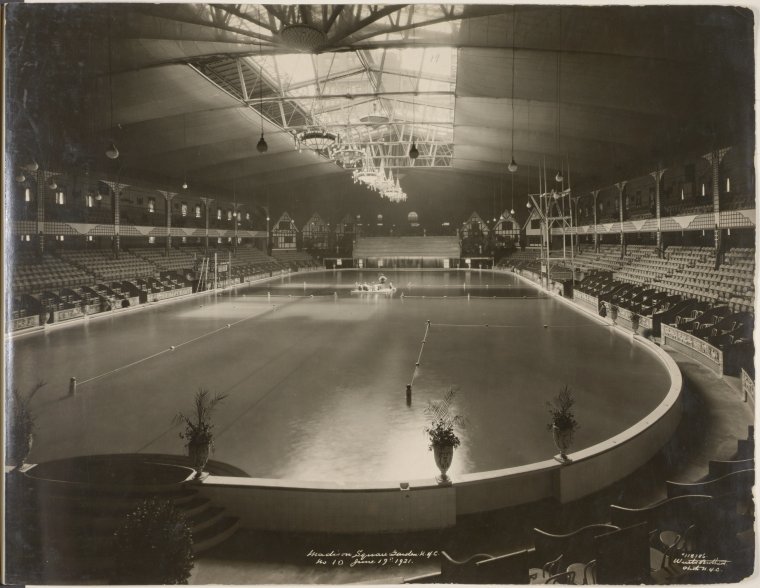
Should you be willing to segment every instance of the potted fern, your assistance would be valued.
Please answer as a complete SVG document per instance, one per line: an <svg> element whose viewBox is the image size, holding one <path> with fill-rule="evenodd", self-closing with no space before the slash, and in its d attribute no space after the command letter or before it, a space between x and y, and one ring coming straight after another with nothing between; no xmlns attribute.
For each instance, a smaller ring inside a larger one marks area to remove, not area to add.
<svg viewBox="0 0 760 588"><path fill-rule="evenodd" d="M440 485L452 484L447 472L452 463L454 450L460 445L460 440L455 431L459 428L464 428L465 421L464 416L453 414L453 403L456 393L455 389L450 388L441 400L429 400L424 414L430 419L430 423L424 430L430 440L429 449L433 451L436 465L442 474L436 478Z"/></svg>
<svg viewBox="0 0 760 588"><path fill-rule="evenodd" d="M33 445L35 418L30 408L31 400L41 388L45 385L45 381L40 381L28 393L24 394L17 388L13 388L8 399L8 407L9 417L7 421L7 447L6 458L7 464L15 468L21 468L29 454Z"/></svg>
<svg viewBox="0 0 760 588"><path fill-rule="evenodd" d="M208 390L201 387L194 397L193 412L187 415L179 411L175 418L175 424L184 424L184 430L178 434L185 441L191 463L196 472L196 478L200 478L209 457L210 452L213 448L213 426L211 418L218 404L228 396L218 394L211 396Z"/></svg>
<svg viewBox="0 0 760 588"><path fill-rule="evenodd" d="M547 429L552 432L555 445L560 452L559 461L565 463L571 461L567 456L567 452L572 444L574 435L579 426L575 418L573 408L575 401L573 394L569 387L565 386L558 394L555 398L547 402L549 412L551 416L551 420L547 425Z"/></svg>

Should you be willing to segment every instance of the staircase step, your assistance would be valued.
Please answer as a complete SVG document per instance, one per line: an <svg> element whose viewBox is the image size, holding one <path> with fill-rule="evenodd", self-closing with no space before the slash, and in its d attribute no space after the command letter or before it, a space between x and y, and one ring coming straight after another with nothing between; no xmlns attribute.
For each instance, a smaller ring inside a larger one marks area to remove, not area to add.
<svg viewBox="0 0 760 588"><path fill-rule="evenodd" d="M193 536L193 553L200 553L218 545L225 541L235 533L239 527L239 519L227 516L220 519L215 523Z"/></svg>
<svg viewBox="0 0 760 588"><path fill-rule="evenodd" d="M192 530L194 536L215 524L224 517L225 508L210 506L208 507L198 514L187 520Z"/></svg>
<svg viewBox="0 0 760 588"><path fill-rule="evenodd" d="M181 505L178 505L181 511L187 518L191 519L198 515L206 509L210 503L208 499L198 496L196 496L190 501Z"/></svg>
<svg viewBox="0 0 760 588"><path fill-rule="evenodd" d="M71 491L63 493L59 492L49 492L41 488L38 493L44 498L46 503L53 504L67 512L98 513L98 514L121 513L134 509L135 505L148 498L155 497L170 500L178 507L182 508L187 505L192 504L197 498L197 491L190 489L175 490L163 493L147 492L129 492L109 494Z"/></svg>

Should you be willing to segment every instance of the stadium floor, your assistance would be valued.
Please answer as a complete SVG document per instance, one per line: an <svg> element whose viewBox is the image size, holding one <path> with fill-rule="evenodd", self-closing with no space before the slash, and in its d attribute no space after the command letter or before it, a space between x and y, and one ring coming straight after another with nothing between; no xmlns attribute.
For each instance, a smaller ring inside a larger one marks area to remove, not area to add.
<svg viewBox="0 0 760 588"><path fill-rule="evenodd" d="M14 384L24 388L41 378L48 383L34 400L38 430L30 463L77 455L120 452L183 453L184 449L171 420L178 410L189 410L194 392L201 386L229 396L216 413L216 459L234 465L252 476L313 481L359 481L421 479L437 474L423 431L427 399L440 397L450 385L458 389L457 410L468 419L451 471L453 475L516 466L549 458L557 452L547 429L546 401L567 384L576 392L579 429L574 446L579 450L619 433L651 411L670 387L662 364L641 346L520 282L514 275L489 272L385 272L400 288L394 296L349 294L356 281L376 281L377 270L362 272L297 274L261 285L165 305L19 338L14 341ZM412 406L405 402L405 385L414 377ZM70 376L79 381L76 397L67 396ZM432 322L420 357L428 319Z"/></svg>
<svg viewBox="0 0 760 588"><path fill-rule="evenodd" d="M696 481L707 475L709 459L731 459L735 455L737 439L747 437L747 425L755 420L751 407L742 401L740 380L730 377L718 378L712 371L678 352L669 351L684 375L684 415L677 431L667 445L651 460L633 474L598 493L567 505L545 501L459 519L455 528L446 531L399 535L310 535L240 531L228 541L206 553L196 562L190 583L195 584L342 584L351 583L396 584L416 575L439 571L438 560L417 562L397 569L382 567L316 567L306 555L310 550L383 551L411 549L416 550L445 550L457 559L464 559L476 553L503 554L532 546L531 529L535 527L558 533L609 520L609 505L642 506L665 498L665 480Z"/></svg>

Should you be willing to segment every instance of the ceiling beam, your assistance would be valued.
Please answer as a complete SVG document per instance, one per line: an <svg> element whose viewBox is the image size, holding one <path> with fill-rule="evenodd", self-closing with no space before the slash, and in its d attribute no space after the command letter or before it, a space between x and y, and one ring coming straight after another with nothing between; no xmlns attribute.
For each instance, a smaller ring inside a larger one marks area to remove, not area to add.
<svg viewBox="0 0 760 588"><path fill-rule="evenodd" d="M348 25L346 29L342 31L339 35L329 40L330 45L336 45L359 30L373 23L394 12L402 10L409 5L404 4L400 4L398 5L394 5L386 6L373 12L367 17L358 21L358 22L355 21Z"/></svg>
<svg viewBox="0 0 760 588"><path fill-rule="evenodd" d="M380 91L367 93L347 94L319 94L300 96L295 97L277 96L264 97L262 102L273 102L281 99L294 100L326 100L346 98L350 100L358 98L378 98L395 96L428 95L433 96L437 95L444 96L451 96L455 94L453 91L429 91L415 92L413 89L408 91ZM258 98L245 101L249 103L259 103Z"/></svg>

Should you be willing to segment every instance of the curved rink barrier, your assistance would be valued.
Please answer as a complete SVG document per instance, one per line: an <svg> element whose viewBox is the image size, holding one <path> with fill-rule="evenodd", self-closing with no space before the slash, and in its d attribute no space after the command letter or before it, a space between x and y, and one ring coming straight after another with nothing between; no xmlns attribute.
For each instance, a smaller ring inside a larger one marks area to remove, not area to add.
<svg viewBox="0 0 760 588"><path fill-rule="evenodd" d="M682 380L681 374L671 357L650 341L616 328L618 336L630 338L632 345L641 345L662 363L670 379L670 387L661 402L641 420L620 433L597 444L569 454L570 462L562 464L554 458L521 466L456 476L450 486L439 486L435 479L421 479L395 483L313 483L255 478L245 479L209 475L199 486L202 493L240 518L242 527L255 529L345 533L414 531L445 528L455 525L457 516L485 512L550 498L566 503L591 494L629 475L653 457L672 435L680 421ZM558 297L578 312L583 312L607 328L611 328L608 322Z"/></svg>

